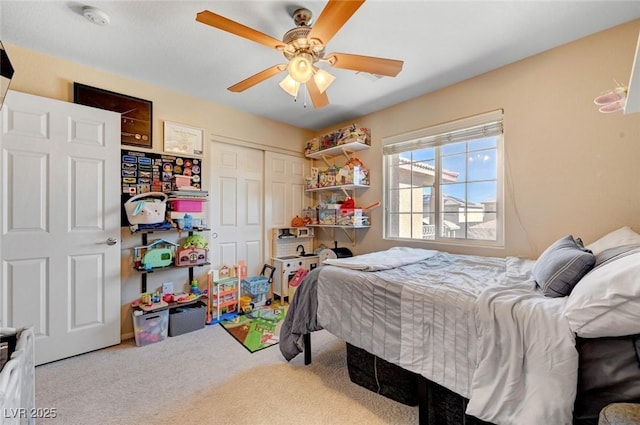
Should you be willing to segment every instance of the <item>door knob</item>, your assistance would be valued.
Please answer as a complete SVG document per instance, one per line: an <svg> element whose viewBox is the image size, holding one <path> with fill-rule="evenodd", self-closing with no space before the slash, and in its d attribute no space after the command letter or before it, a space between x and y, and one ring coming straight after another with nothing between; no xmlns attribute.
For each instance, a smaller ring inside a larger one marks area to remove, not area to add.
<svg viewBox="0 0 640 425"><path fill-rule="evenodd" d="M212 234L212 238L215 239L219 238L218 237L218 234L214 232Z"/></svg>
<svg viewBox="0 0 640 425"><path fill-rule="evenodd" d="M117 239L112 237L109 237L106 242L107 245L111 246L117 244Z"/></svg>

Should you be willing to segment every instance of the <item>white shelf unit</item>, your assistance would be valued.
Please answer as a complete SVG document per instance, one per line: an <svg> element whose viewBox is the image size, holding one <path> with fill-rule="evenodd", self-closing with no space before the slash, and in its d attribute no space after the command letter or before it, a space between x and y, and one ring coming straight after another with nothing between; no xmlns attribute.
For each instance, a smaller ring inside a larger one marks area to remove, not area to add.
<svg viewBox="0 0 640 425"><path fill-rule="evenodd" d="M348 162L354 152L368 149L370 146L366 144L358 142L352 142L305 155L309 159L321 159L329 166L333 165L330 159L335 157L344 155ZM315 202L318 203L321 199L323 193L342 192L347 198L351 198L355 201L358 190L365 190L369 188L369 184L344 184L340 185L327 186L307 189L306 192L312 194ZM371 225L357 224L352 225L336 224L319 224L307 225L311 227L325 229L342 229L353 245L356 243L356 230L369 228Z"/></svg>
<svg viewBox="0 0 640 425"><path fill-rule="evenodd" d="M339 145L326 149L304 155L308 158L313 159L321 159L328 158L345 154L350 154L354 152L369 149L370 146L364 143L358 142L353 142Z"/></svg>

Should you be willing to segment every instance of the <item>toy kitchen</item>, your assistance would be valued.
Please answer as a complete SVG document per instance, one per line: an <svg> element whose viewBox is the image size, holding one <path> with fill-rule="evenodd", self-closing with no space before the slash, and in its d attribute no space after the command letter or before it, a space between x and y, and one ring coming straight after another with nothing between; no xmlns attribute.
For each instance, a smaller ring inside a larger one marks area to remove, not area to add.
<svg viewBox="0 0 640 425"><path fill-rule="evenodd" d="M278 227L272 229L271 248L271 256L272 264L275 268L272 289L274 298L290 302L295 291L295 287L290 287L289 283L294 277L297 271L302 268L308 271L315 269L319 264L319 256L314 254L313 241L314 243L314 228L310 227Z"/></svg>

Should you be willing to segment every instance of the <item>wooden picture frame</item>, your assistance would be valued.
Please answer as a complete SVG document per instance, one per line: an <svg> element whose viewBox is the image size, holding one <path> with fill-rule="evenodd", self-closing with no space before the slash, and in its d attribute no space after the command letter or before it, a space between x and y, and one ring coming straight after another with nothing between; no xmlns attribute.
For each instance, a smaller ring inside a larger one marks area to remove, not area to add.
<svg viewBox="0 0 640 425"><path fill-rule="evenodd" d="M152 102L147 100L142 99L74 82L74 103L121 113L121 144L135 146L145 148L152 148Z"/></svg>
<svg viewBox="0 0 640 425"><path fill-rule="evenodd" d="M163 149L165 153L176 155L187 155L192 156L194 155L203 156L204 129L190 126L167 121L164 121L164 145Z"/></svg>

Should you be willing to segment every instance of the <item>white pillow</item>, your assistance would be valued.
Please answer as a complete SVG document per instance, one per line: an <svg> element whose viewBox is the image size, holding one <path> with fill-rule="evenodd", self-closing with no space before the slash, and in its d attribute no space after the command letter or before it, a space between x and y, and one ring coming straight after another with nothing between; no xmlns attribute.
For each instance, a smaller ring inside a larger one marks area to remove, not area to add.
<svg viewBox="0 0 640 425"><path fill-rule="evenodd" d="M565 316L569 322L571 329L580 337L589 338L630 335L640 333L640 252L611 261L595 268L581 279L569 295L565 309Z"/></svg>
<svg viewBox="0 0 640 425"><path fill-rule="evenodd" d="M590 250L596 255L607 249L624 245L636 244L640 244L640 235L634 231L628 226L626 226L611 232L585 247Z"/></svg>

